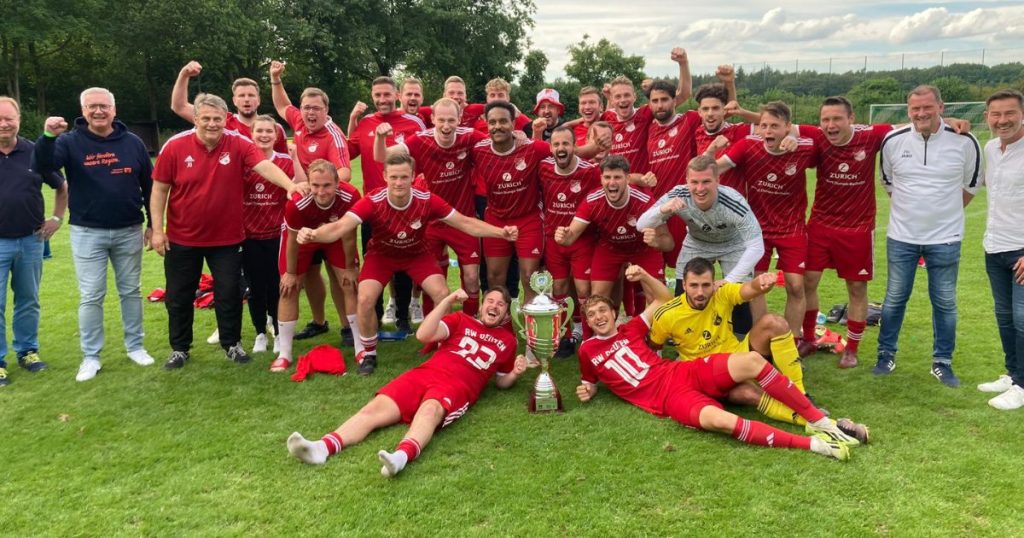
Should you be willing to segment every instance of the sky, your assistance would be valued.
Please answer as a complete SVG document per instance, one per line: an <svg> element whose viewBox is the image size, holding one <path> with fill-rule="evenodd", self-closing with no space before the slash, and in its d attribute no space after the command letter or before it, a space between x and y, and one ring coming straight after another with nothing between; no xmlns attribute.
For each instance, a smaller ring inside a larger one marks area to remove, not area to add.
<svg viewBox="0 0 1024 538"><path fill-rule="evenodd" d="M686 48L693 73L711 73L718 64L728 63L754 70L765 64L787 71L809 69L828 72L830 60L834 73L864 68L866 56L869 70L967 62L992 64L1024 60L1024 2L978 0L973 2L899 2L814 0L808 1L772 0L685 2L666 0L635 0L608 2L589 0L536 0L535 26L530 34L531 47L543 51L550 61L546 75L549 80L564 76L564 67L568 59L567 47L589 34L593 42L604 37L622 47L627 54L644 56L648 75L656 76L677 74L677 68L668 55L674 45Z"/></svg>

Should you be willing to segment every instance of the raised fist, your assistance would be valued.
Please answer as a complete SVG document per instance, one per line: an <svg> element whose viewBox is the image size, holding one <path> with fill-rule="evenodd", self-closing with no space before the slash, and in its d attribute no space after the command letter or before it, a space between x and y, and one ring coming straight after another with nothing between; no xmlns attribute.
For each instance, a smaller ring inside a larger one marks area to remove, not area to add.
<svg viewBox="0 0 1024 538"><path fill-rule="evenodd" d="M393 134L393 127L388 122L383 122L377 126L376 131L376 135L381 138L385 138ZM355 111L353 109L353 114Z"/></svg>
<svg viewBox="0 0 1024 538"><path fill-rule="evenodd" d="M456 303L462 303L468 299L468 293L464 289L460 288L451 293L450 297L451 296Z"/></svg>
<svg viewBox="0 0 1024 538"><path fill-rule="evenodd" d="M672 61L681 64L688 63L688 59L686 51L680 47L676 47L671 50L670 57Z"/></svg>
<svg viewBox="0 0 1024 538"><path fill-rule="evenodd" d="M642 231L644 243L652 247L656 247L657 243L657 232L652 228L644 228ZM639 267L637 266L629 266L632 267Z"/></svg>
<svg viewBox="0 0 1024 538"><path fill-rule="evenodd" d="M716 76L720 82L725 83L731 82L735 80L735 73L734 69L731 65L723 64L718 66L716 73Z"/></svg>
<svg viewBox="0 0 1024 538"><path fill-rule="evenodd" d="M58 117L48 117L44 123L44 131L53 135L58 136L67 131L68 124L63 117Z"/></svg>
<svg viewBox="0 0 1024 538"><path fill-rule="evenodd" d="M349 117L361 117L366 111L368 107L366 103L361 101L357 101L354 105Z"/></svg>
<svg viewBox="0 0 1024 538"><path fill-rule="evenodd" d="M196 61L190 61L181 69L180 73L186 77L191 78L199 75L202 71L202 67L200 63Z"/></svg>
<svg viewBox="0 0 1024 538"><path fill-rule="evenodd" d="M729 139L722 135L718 135L715 139L709 146L708 151L714 152L716 153L722 149L726 148L730 144Z"/></svg>
<svg viewBox="0 0 1024 538"><path fill-rule="evenodd" d="M631 264L624 270L624 275L627 280L631 282L638 282L648 273L640 266L635 264ZM648 231L653 232L655 231L652 229L644 229L645 237Z"/></svg>
<svg viewBox="0 0 1024 538"><path fill-rule="evenodd" d="M275 82L278 81L285 71L285 64L277 60L273 60L270 65L269 72L271 80Z"/></svg>
<svg viewBox="0 0 1024 538"><path fill-rule="evenodd" d="M652 172L647 172L640 177L638 181L640 185L644 186L649 188L657 185L657 180L656 175Z"/></svg>
<svg viewBox="0 0 1024 538"><path fill-rule="evenodd" d="M660 206L659 211L664 215L673 214L687 207L685 203L681 198L671 198L665 203Z"/></svg>

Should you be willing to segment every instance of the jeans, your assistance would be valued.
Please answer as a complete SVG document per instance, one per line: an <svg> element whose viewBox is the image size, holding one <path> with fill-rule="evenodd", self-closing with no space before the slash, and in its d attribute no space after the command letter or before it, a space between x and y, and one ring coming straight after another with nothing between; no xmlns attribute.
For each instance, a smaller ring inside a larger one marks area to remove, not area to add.
<svg viewBox="0 0 1024 538"><path fill-rule="evenodd" d="M141 292L141 277L143 242L142 225L136 225L123 228L109 229L72 225L70 230L71 246L79 286L80 298L78 312L81 349L85 358L99 360L104 343L104 315L103 306L106 293L108 260L113 267L116 285L119 296L125 346L128 352L143 350L143 316Z"/></svg>
<svg viewBox="0 0 1024 538"><path fill-rule="evenodd" d="M1024 387L1024 286L1016 283L1013 268L1019 258L1024 257L1024 249L985 255L986 269L993 294L995 315L1005 359L1006 372L1017 386Z"/></svg>
<svg viewBox="0 0 1024 538"><path fill-rule="evenodd" d="M932 309L933 341L932 362L950 365L955 345L957 315L956 288L961 247L960 242L930 245L916 245L887 238L888 277L886 293L882 310L880 332L878 340L878 357L893 359L896 353L899 334L905 316L906 306L912 291L920 257L924 256L928 277L928 291Z"/></svg>
<svg viewBox="0 0 1024 538"><path fill-rule="evenodd" d="M39 349L38 334L40 318L39 288L42 272L42 261L43 243L36 234L33 234L19 238L0 238L0 367L6 367L7 342L6 337L6 311L7 291L9 286L13 290L14 300L13 323L13 348L18 355Z"/></svg>
<svg viewBox="0 0 1024 538"><path fill-rule="evenodd" d="M214 305L221 346L226 350L240 341L241 334L242 296L239 286L241 275L242 254L240 245L201 247L191 247L172 243L164 258L166 285L165 303L168 312L169 340L173 351L189 351L193 338L194 302L202 271L204 258L209 267L214 281Z"/></svg>

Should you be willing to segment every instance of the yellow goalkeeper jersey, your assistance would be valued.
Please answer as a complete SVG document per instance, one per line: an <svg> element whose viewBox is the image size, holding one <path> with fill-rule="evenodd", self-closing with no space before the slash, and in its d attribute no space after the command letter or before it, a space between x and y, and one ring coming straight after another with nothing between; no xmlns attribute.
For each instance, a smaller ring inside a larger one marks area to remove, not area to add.
<svg viewBox="0 0 1024 538"><path fill-rule="evenodd" d="M686 361L716 353L730 353L748 350L746 341L741 342L735 337L731 320L734 307L744 302L740 294L741 283L727 283L714 292L707 306L702 310L693 309L687 301L685 295L681 295L663 305L655 312L649 337L653 344L664 345L669 338L675 343L680 359Z"/></svg>

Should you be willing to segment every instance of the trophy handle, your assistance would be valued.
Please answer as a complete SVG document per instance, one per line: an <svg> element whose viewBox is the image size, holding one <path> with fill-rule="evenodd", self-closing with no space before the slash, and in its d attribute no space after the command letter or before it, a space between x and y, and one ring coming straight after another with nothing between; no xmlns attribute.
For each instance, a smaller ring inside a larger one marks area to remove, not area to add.
<svg viewBox="0 0 1024 538"><path fill-rule="evenodd" d="M523 332L525 330L524 323L520 315L519 300L517 298L512 300L510 307L511 320L513 324L516 329L517 333Z"/></svg>
<svg viewBox="0 0 1024 538"><path fill-rule="evenodd" d="M562 322L562 325L560 329L560 333L564 331L573 318L575 306L572 297L565 297L566 307L566 313L565 318Z"/></svg>

